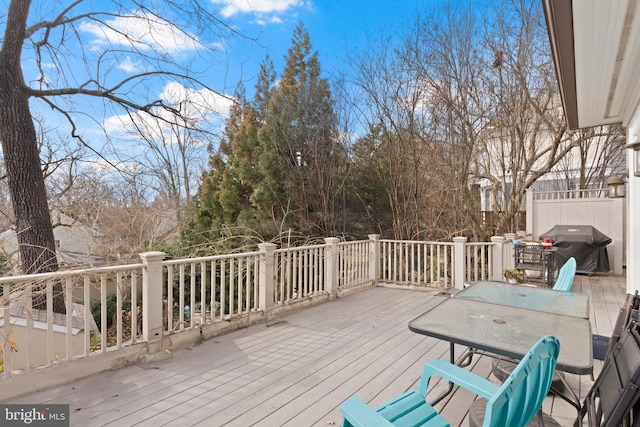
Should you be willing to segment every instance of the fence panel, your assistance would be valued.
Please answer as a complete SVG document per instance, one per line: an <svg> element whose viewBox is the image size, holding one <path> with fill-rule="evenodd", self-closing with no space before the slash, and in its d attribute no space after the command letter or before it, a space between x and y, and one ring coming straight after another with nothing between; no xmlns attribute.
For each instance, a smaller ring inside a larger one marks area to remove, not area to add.
<svg viewBox="0 0 640 427"><path fill-rule="evenodd" d="M2 324L0 342L0 370L6 378L11 376L13 371L29 371L41 366L50 366L57 363L125 347L138 341L141 336L139 316L138 279L142 273L142 264L137 264L31 275L5 277L0 279L3 291L3 297L0 309ZM54 310L54 299L63 301L64 314Z"/></svg>
<svg viewBox="0 0 640 427"><path fill-rule="evenodd" d="M280 249L275 251L274 304L280 305L324 293L325 255L324 245Z"/></svg>
<svg viewBox="0 0 640 427"><path fill-rule="evenodd" d="M344 242L338 243L338 285L339 289L347 289L361 286L370 282L369 273L369 241L358 241L354 242Z"/></svg>
<svg viewBox="0 0 640 427"><path fill-rule="evenodd" d="M453 270L453 242L403 241L381 240L381 272L380 276L382 281L397 283L404 283L419 286L436 286L448 288L452 286Z"/></svg>
<svg viewBox="0 0 640 427"><path fill-rule="evenodd" d="M257 310L257 300L259 269L259 251L240 254L164 261L165 271L164 302L166 300L165 313L165 332L170 333L220 321L225 321L244 316Z"/></svg>

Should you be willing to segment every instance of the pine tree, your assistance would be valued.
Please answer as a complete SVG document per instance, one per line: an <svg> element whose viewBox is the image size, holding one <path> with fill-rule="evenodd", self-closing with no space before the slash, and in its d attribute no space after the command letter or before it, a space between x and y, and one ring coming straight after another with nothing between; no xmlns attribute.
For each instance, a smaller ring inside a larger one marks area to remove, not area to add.
<svg viewBox="0 0 640 427"><path fill-rule="evenodd" d="M326 236L335 234L335 206L347 157L344 150L337 140L336 123L328 81L320 77L320 68L317 53L312 53L309 36L301 23L295 30L281 80L276 85L276 72L268 56L262 64L252 104L245 100L244 91L239 91L218 148L209 161L211 169L204 177L197 200L197 225L201 231L221 226L250 228L263 239L271 239L290 230L305 236Z"/></svg>
<svg viewBox="0 0 640 427"><path fill-rule="evenodd" d="M313 52L308 33L300 23L295 30L287 56L282 78L272 90L261 141L265 149L263 153L263 165L268 168L265 173L272 183L278 183L281 189L279 197L282 211L293 218L294 227L301 233L314 236L335 234L335 208L337 174L340 158L344 159L344 153L337 141L336 122L328 81L320 77L321 71L317 52Z"/></svg>

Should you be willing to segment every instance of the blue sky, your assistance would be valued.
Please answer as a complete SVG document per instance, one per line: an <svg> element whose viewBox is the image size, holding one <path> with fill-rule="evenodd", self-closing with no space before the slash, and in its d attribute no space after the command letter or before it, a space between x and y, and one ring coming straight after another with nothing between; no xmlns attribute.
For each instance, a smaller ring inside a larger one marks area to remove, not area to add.
<svg viewBox="0 0 640 427"><path fill-rule="evenodd" d="M381 0L355 1L333 0L204 0L214 14L248 39L240 37L204 40L205 34L192 33L203 41L219 48L221 62L211 64L199 62L199 47L194 45L192 40L167 30L167 25L141 20L122 19L115 15L102 17L110 26L98 26L89 21L79 21L76 27L83 47L66 40L61 60L42 64L47 75L41 80L35 64L33 50L27 45L22 59L25 79L35 88L39 81L50 83L52 88L71 87L89 81L99 72L101 84L109 85L128 76L145 71L145 63L130 53L132 40L141 40L138 49L157 48L172 56L177 63L192 64L207 72L201 76L205 84L219 93L232 95L238 81L243 81L247 94L251 98L261 62L269 55L274 64L276 73L281 74L295 26L302 22L309 33L313 49L318 52L323 74L328 78L347 68L345 61L348 52L355 48L363 48L382 33L400 32L414 21L417 9L425 12L439 4L440 0L385 1ZM123 132L130 120L123 110L105 108L100 98L74 98L62 107L77 110L76 119L80 133L100 152L105 143L101 123L111 138L110 142L115 152L130 151L136 144L135 137ZM199 97L208 108L209 112L197 112L210 124L220 126L220 116L215 117L209 111L215 110L223 114L230 104L229 100L207 91L186 88L174 82L146 81L123 92L130 98L143 103L157 98L176 100ZM69 3L44 0L31 5L30 24L42 19L51 20ZM68 126L60 114L53 112L49 106L34 99L32 106L37 116L44 118L49 128L59 129L61 135ZM109 10L112 4L99 0L86 0L72 9L73 16L86 11ZM146 7L163 7L167 4L159 0L157 4L150 2ZM5 19L0 17L0 31L4 32ZM123 37L123 32L132 35L129 40ZM156 123L148 126L162 127Z"/></svg>
<svg viewBox="0 0 640 427"><path fill-rule="evenodd" d="M268 53L274 62L277 70L281 70L283 63L282 59L291 43L293 29L301 21L309 33L313 47L318 52L324 73L333 73L340 69L349 49L366 44L368 39L376 36L381 31L389 31L400 30L403 23L411 22L415 16L416 10L429 4L434 5L434 1L411 0L407 1L370 0L366 1L324 0L307 1L301 0L258 0L254 2L246 0L212 0L220 8L223 17L229 20L240 32L252 36L258 35L259 44L252 45L245 43L232 53L232 59L236 59L235 67L246 61L242 66L242 74L250 79L258 70L257 65ZM257 5L253 9L239 7L250 3Z"/></svg>
<svg viewBox="0 0 640 427"><path fill-rule="evenodd" d="M314 50L318 51L323 74L327 76L335 75L346 68L345 59L348 51L365 45L382 31L386 33L400 31L412 22L418 10L426 11L438 4L438 0L385 1L381 0L355 1L333 0L204 0L210 2L210 10L224 22L250 39L237 37L206 41L219 44L221 62L207 66L203 80L210 88L230 96L239 81L243 81L247 92L251 96L261 62L269 55L279 75L282 71L287 50L290 46L294 29L301 21L309 33ZM61 87L58 76L64 75L71 85L87 81L87 77L81 74L87 64L92 64L106 48L117 52L120 44L124 51L130 49L125 46L128 42L117 31L111 31L87 21L78 25L85 53L94 54L96 59L72 56L81 49L71 48L65 58L69 68L62 71L52 71L47 79L54 82L54 86ZM175 57L176 62L190 63L198 58L197 49L191 41L169 32L161 25L153 27L117 17L105 17L110 26L163 49ZM101 69L109 69L113 80L143 71L143 64L133 55L120 54L111 58L112 62L101 61ZM50 20L64 4L54 4L52 12L47 12L46 1L41 5L32 4L31 21L42 16ZM25 78L33 84L38 79L32 53L27 51L23 57ZM72 10L77 14L83 11L109 10L109 3L92 0L87 0ZM150 81L145 88L150 96L164 96L169 92L166 87L156 86ZM228 107L229 103L215 99L212 103L223 109ZM115 117L105 113L104 121L116 123Z"/></svg>

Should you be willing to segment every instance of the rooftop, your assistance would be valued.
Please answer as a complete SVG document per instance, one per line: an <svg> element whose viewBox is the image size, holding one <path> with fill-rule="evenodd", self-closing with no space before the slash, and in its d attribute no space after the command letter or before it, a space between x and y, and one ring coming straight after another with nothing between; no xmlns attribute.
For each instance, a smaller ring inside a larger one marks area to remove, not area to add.
<svg viewBox="0 0 640 427"><path fill-rule="evenodd" d="M71 426L133 425L218 426L314 426L339 425L342 421L338 406L351 395L355 393L373 406L416 386L424 361L437 358L448 359L449 343L413 333L406 327L409 321L443 298L436 290L415 290L386 287L375 287L345 295L335 300L271 319L267 322L213 338L190 348L162 354L145 362L93 375L75 382L19 397L4 403L28 403L33 404L62 403L70 405ZM619 305L626 294L624 277L611 275L577 275L572 291L590 295L590 316L593 334L611 336ZM457 391L437 406L453 426L468 426L466 410L474 396L464 391ZM542 408L563 425L571 425L576 416L575 408L550 394ZM566 374L568 382L582 400L592 383L591 377ZM494 381L489 357L476 357L472 366L473 371ZM602 363L596 359L594 375L599 373Z"/></svg>

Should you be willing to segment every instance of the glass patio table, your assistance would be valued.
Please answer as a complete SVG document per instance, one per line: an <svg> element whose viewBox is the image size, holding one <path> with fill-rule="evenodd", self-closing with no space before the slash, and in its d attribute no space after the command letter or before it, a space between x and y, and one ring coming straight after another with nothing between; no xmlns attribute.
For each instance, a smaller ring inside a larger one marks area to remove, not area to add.
<svg viewBox="0 0 640 427"><path fill-rule="evenodd" d="M497 304L534 310L589 319L589 296L570 292L507 283L503 282L480 281L453 295L454 297L489 302Z"/></svg>
<svg viewBox="0 0 640 427"><path fill-rule="evenodd" d="M560 342L560 350L556 367L558 371L582 375L593 374L592 336L590 320L585 317L557 313L540 306L535 309L502 304L476 299L460 297L461 291L457 296L443 297L441 302L409 322L409 329L414 332L450 342L450 361L461 366L470 365L473 354L483 354L497 358L508 358L520 360L541 337L547 335L556 336ZM579 411L581 407L578 396L569 388L570 397L558 392L558 396L574 406ZM455 344L467 347L465 352L457 361L455 355ZM450 382L448 390L430 403L435 404L444 398L454 387Z"/></svg>
<svg viewBox="0 0 640 427"><path fill-rule="evenodd" d="M451 361L455 364L454 344L508 358L521 359L542 336L553 335L560 340L560 352L557 364L557 370L580 375L591 374L593 370L591 323L585 318L503 305L477 300L454 297L449 297L426 312L409 322L409 329L414 332L451 342Z"/></svg>

